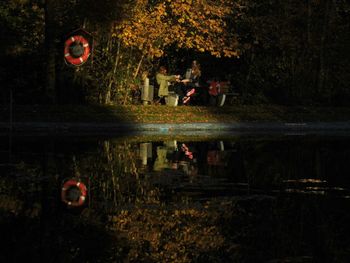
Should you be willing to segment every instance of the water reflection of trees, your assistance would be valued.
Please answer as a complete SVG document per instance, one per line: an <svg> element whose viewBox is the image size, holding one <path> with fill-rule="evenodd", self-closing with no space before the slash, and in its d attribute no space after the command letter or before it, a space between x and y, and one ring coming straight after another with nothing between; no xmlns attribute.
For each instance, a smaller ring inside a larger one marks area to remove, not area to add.
<svg viewBox="0 0 350 263"><path fill-rule="evenodd" d="M120 199L129 202L125 207L121 202L109 214L109 227L125 236L129 245L128 259L136 262L144 260L167 262L194 262L223 260L248 262L252 260L265 260L269 259L307 262L324 258L336 258L340 260L344 258L344 251L340 253L332 244L349 247L336 237L342 233L349 233L349 228L343 223L340 231L335 229L336 225L331 223L342 211L342 206L330 208L324 199L317 197L307 198L283 195L278 198L272 193L275 189L283 190L283 182L290 179L312 178L329 179L326 174L320 174L321 166L338 159L323 160L324 144L296 144L293 140L288 142L278 141L242 141L233 143L226 151L210 144L192 143L187 145L193 155L192 159L182 155L179 160L180 142L177 147L168 147L168 142L153 142L152 158L147 154L147 166L144 158L140 157L139 144L118 148L112 148L118 159L110 158L127 164L124 174L120 170L119 176L132 176L133 180L118 181L128 185L127 194L135 198ZM169 183L159 180L159 176L171 178L173 174L181 176L181 183L193 175L173 164L182 162L197 166L196 178L190 182L201 183L195 179L202 176L219 177L231 176L231 182L240 183L259 191L247 191L248 195L234 200L226 197L216 198L207 198L205 202L176 198L179 188L175 185L180 182L174 179ZM342 161L350 153L346 150L339 153ZM336 149L326 149L334 154ZM130 153L119 153L126 150ZM260 192L265 195L255 195Z"/></svg>
<svg viewBox="0 0 350 263"><path fill-rule="evenodd" d="M61 260L101 261L108 262L127 260L133 262L149 261L154 262L245 262L274 260L304 262L317 261L321 258L334 259L341 263L349 254L349 214L343 209L349 205L347 198L329 199L323 195L291 195L283 189L285 181L311 178L346 186L347 182L341 178L341 172L348 171L346 161L350 153L344 142L321 142L313 141L306 143L295 140L242 140L215 142L138 142L105 140L86 148L63 146L68 149L59 149L58 145L46 147L44 151L38 151L35 156L18 155L15 159L17 164L11 173L17 176L5 176L0 178L1 196L1 225L5 238L12 240L6 248L12 252L14 243L18 253L17 260L26 254L34 258L49 258L51 253ZM62 180L71 176L80 177L89 186L89 199L87 205L77 213L66 209L59 201L58 195ZM196 168L195 174L184 168L185 163ZM327 169L332 162L338 165L331 174ZM194 191L204 192L208 195L193 195ZM156 161L160 155L163 162L159 167ZM222 195L225 190L231 195ZM188 149L183 148L184 143Z"/></svg>

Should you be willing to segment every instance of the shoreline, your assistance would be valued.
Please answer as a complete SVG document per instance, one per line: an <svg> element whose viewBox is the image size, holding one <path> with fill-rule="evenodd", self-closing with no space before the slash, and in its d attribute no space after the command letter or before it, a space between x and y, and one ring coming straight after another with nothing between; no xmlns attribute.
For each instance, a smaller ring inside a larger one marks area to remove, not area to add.
<svg viewBox="0 0 350 263"><path fill-rule="evenodd" d="M194 136L199 135L205 135L220 134L225 135L238 133L247 134L301 134L337 134L350 135L350 121L338 122L271 122L256 121L252 122L218 123L185 123L181 124L161 123L119 123L73 122L18 122L10 123L0 122L0 134L40 134L40 133L62 135L66 134L87 135L142 135L146 134L155 135L184 135L186 134Z"/></svg>
<svg viewBox="0 0 350 263"><path fill-rule="evenodd" d="M0 108L0 134L38 134L42 134L109 135L150 134L154 135L179 134L188 134L193 136L199 134L216 134L251 133L257 134L284 133L308 134L313 133L350 133L350 107L345 108L289 106L273 105L238 105L227 107L207 107L191 106L177 107L150 105L146 106L140 105L119 106L111 105L14 105L12 111L3 104Z"/></svg>

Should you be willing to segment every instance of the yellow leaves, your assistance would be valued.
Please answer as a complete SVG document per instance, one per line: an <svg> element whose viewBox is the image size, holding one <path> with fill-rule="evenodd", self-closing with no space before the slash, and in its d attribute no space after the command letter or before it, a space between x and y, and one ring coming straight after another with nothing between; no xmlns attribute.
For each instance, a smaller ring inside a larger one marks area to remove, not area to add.
<svg viewBox="0 0 350 263"><path fill-rule="evenodd" d="M186 20L182 17L178 19L179 24L180 23L184 23L185 21Z"/></svg>
<svg viewBox="0 0 350 263"><path fill-rule="evenodd" d="M228 50L223 50L224 56L229 57L234 57L238 56L238 53L236 51Z"/></svg>
<svg viewBox="0 0 350 263"><path fill-rule="evenodd" d="M139 49L150 58L163 56L165 48L171 45L174 45L180 48L193 48L201 52L209 51L216 56L234 56L235 53L227 50L234 50L235 46L229 41L224 41L227 37L225 33L226 24L224 20L226 15L230 12L229 4L232 0L208 1L177 0L169 1L163 1L155 5L151 10L145 5L140 4L146 1L139 0L130 17L126 19L116 28L117 32L113 35L119 37L125 45L134 47Z"/></svg>
<svg viewBox="0 0 350 263"><path fill-rule="evenodd" d="M162 57L164 53L164 51L159 49L156 49L153 53L155 57Z"/></svg>
<svg viewBox="0 0 350 263"><path fill-rule="evenodd" d="M164 207L158 206L150 209L139 207L135 207L127 212L122 211L118 214L112 215L109 218L114 230L123 232L131 247L128 251L127 257L137 262L146 257L151 258L157 262L192 262L193 258L197 258L205 251L219 251L225 248L227 241L219 223L224 218L226 220L232 218L232 205L221 205L221 203L207 203L206 207L188 208L180 206L176 207L172 207L168 206ZM222 212L218 211L217 207L223 207ZM150 246L145 249L145 242Z"/></svg>

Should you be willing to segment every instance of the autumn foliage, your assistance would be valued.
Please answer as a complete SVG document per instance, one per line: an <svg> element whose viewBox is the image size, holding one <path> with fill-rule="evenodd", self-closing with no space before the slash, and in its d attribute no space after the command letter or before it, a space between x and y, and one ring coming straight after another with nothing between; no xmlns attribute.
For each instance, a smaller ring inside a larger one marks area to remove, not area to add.
<svg viewBox="0 0 350 263"><path fill-rule="evenodd" d="M149 4L150 1L144 0L137 0L131 11L126 19L115 27L115 36L121 39L123 43L127 46L138 48L144 54L150 57L159 57L163 56L167 47L174 46L178 48L193 49L200 52L208 51L213 55L217 57L224 56L231 57L238 56L238 43L236 38L226 30L227 24L226 19L232 14L233 8L233 0L228 0L210 1L198 0L194 1L190 0L161 1L157 1L153 4Z"/></svg>

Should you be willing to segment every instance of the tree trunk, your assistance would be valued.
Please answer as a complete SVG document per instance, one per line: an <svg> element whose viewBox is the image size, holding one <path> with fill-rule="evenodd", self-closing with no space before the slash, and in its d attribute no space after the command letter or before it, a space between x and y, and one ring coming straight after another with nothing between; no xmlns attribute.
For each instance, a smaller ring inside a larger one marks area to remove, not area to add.
<svg viewBox="0 0 350 263"><path fill-rule="evenodd" d="M55 97L56 71L55 66L56 68L56 50L55 46L54 13L54 0L46 0L45 3L45 51L46 63L45 90L45 94L47 99L51 102L55 102Z"/></svg>
<svg viewBox="0 0 350 263"><path fill-rule="evenodd" d="M110 81L109 85L108 85L104 101L105 104L109 104L111 101L111 91L112 83L114 82Z"/></svg>
<svg viewBox="0 0 350 263"><path fill-rule="evenodd" d="M248 67L249 66L248 72L246 78L245 84L241 89L242 94L241 94L243 98L247 96L248 92L248 88L251 76L253 65L255 57L255 54L253 49L252 52L250 59Z"/></svg>
<svg viewBox="0 0 350 263"><path fill-rule="evenodd" d="M318 85L318 93L323 93L323 90L325 85L326 71L325 53L325 49L326 39L328 34L330 15L331 11L330 13L331 8L332 0L326 0L325 6L324 19L322 31L321 35L319 61Z"/></svg>
<svg viewBox="0 0 350 263"><path fill-rule="evenodd" d="M117 49L117 53L115 58L115 62L113 68L113 75L111 77L108 85L106 94L105 99L105 103L107 104L111 102L111 95L112 85L114 81L114 76L116 73L119 62L120 56L120 48L121 42L122 41L118 40Z"/></svg>
<svg viewBox="0 0 350 263"><path fill-rule="evenodd" d="M132 62L129 60L127 64L126 73L126 81L124 81L122 87L123 85L125 90L124 97L122 103L122 105L126 105L129 94L128 95L128 90L130 86L131 75L130 71L132 67ZM131 58L133 53L132 49L130 49L130 53L129 58Z"/></svg>
<svg viewBox="0 0 350 263"><path fill-rule="evenodd" d="M133 77L135 79L137 76L141 67L143 60L145 55L143 54L139 62L136 70Z"/></svg>
<svg viewBox="0 0 350 263"><path fill-rule="evenodd" d="M308 18L307 19L307 38L308 48L310 48L311 44L311 20L312 22L311 17L312 13L311 6L311 0L308 0L307 3Z"/></svg>

